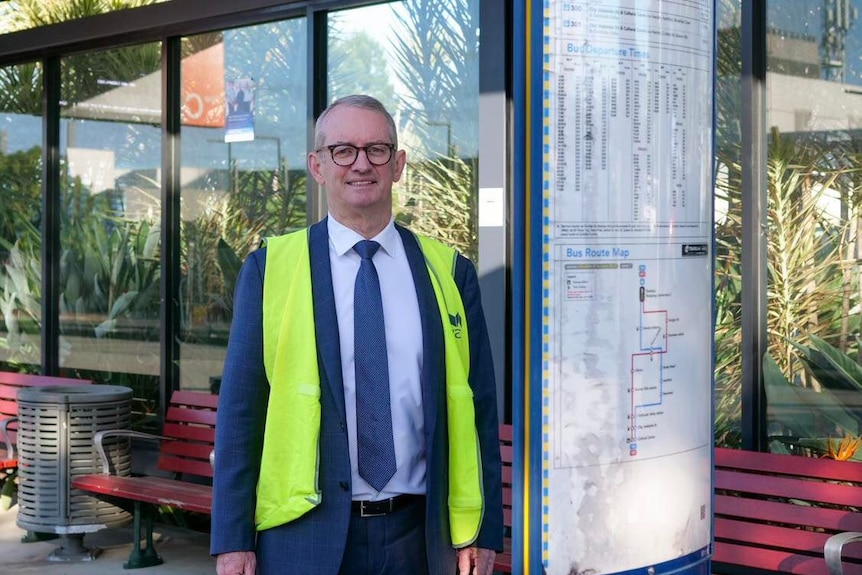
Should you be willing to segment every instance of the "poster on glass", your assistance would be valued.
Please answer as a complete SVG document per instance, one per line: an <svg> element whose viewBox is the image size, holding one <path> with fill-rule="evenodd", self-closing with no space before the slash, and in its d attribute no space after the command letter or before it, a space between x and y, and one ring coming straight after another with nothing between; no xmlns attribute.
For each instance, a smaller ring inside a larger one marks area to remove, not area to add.
<svg viewBox="0 0 862 575"><path fill-rule="evenodd" d="M254 140L254 80L250 77L233 80L226 79L225 86L227 103L225 139L225 143L248 141Z"/></svg>

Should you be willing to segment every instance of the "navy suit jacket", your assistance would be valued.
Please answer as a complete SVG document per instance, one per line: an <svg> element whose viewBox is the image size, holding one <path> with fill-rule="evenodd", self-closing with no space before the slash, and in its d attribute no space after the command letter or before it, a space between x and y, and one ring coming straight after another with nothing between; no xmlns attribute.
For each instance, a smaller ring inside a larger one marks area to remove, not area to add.
<svg viewBox="0 0 862 575"><path fill-rule="evenodd" d="M258 574L291 573L337 575L347 538L352 491L337 319L332 286L326 219L308 228L316 336L321 387L321 417L319 483L322 494L321 504L295 521L257 533L254 523L255 499L269 391L263 364L262 306L266 248L255 251L244 262L235 288L234 313L220 391L216 434L214 492L210 552L218 554L231 551L257 550ZM415 283L420 310L423 339L423 366L422 381L427 465L426 542L430 575L451 575L455 570L455 557L449 534L447 505L448 491L448 440L446 415L444 342L439 309L420 248L414 234L398 226ZM483 465L485 512L476 546L502 550L503 528L500 454L498 441L496 388L487 330L481 306L477 276L472 264L459 254L454 276L465 305L471 350L470 383L473 388L477 426Z"/></svg>

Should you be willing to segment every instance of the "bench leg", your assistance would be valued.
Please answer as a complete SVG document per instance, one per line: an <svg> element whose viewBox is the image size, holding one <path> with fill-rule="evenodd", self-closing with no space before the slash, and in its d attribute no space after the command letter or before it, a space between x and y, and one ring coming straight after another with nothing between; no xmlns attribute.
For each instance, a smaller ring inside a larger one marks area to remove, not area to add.
<svg viewBox="0 0 862 575"><path fill-rule="evenodd" d="M134 506L133 528L135 540L128 561L123 566L124 569L134 569L154 566L162 564L163 561L154 548L153 539L154 508L152 505L135 501ZM141 523L142 515L144 521L146 544L145 548L141 548Z"/></svg>

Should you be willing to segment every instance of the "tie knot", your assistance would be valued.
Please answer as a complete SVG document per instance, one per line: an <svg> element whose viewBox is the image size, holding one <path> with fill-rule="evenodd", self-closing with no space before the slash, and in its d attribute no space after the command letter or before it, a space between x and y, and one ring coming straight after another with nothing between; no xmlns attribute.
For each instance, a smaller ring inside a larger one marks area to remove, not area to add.
<svg viewBox="0 0 862 575"><path fill-rule="evenodd" d="M362 259L371 259L380 247L378 242L370 240L361 240L354 245L353 249L359 254Z"/></svg>

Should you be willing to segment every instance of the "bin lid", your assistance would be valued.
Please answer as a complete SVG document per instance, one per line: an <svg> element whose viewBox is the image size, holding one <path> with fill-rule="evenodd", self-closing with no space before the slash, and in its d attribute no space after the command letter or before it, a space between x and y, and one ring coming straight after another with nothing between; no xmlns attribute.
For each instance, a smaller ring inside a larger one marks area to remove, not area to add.
<svg viewBox="0 0 862 575"><path fill-rule="evenodd" d="M131 388L123 386L94 384L90 385L60 385L38 386L23 388L17 392L17 398L19 402L32 403L65 404L112 402L124 401L132 398L133 392Z"/></svg>

